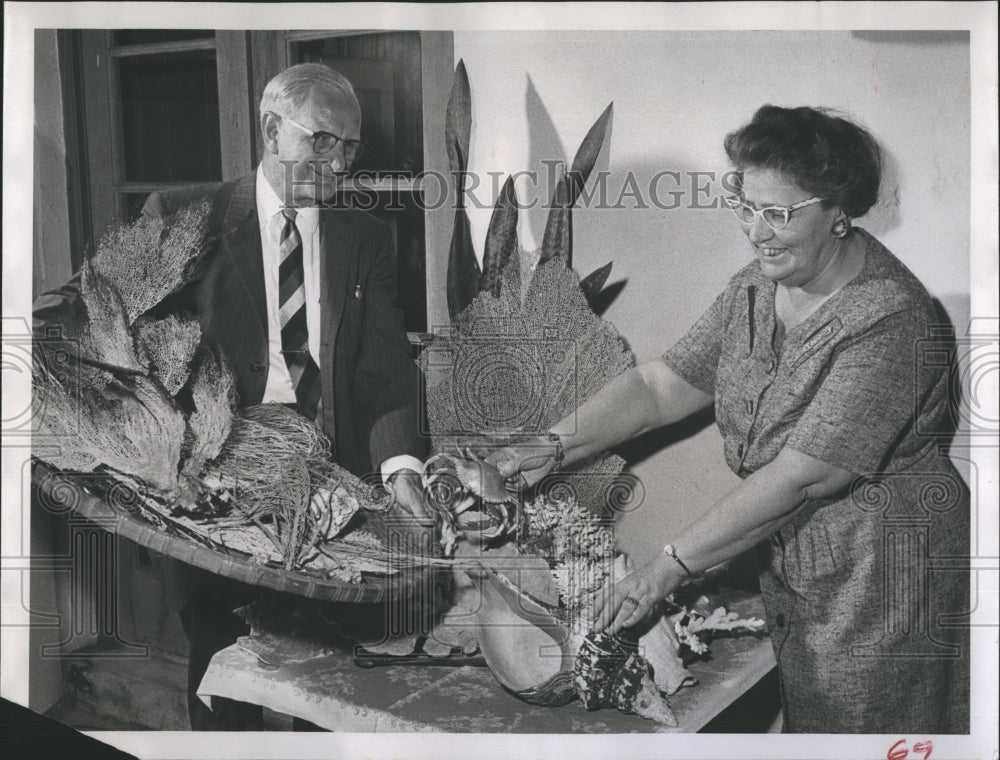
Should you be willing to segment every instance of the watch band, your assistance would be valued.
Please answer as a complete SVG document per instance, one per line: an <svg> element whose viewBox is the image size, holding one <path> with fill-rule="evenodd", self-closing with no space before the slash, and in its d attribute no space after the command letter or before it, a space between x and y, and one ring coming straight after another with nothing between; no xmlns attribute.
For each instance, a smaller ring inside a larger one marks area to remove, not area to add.
<svg viewBox="0 0 1000 760"><path fill-rule="evenodd" d="M663 552L676 561L689 577L694 577L694 575L686 564L681 560L672 544L668 544L663 547Z"/></svg>
<svg viewBox="0 0 1000 760"><path fill-rule="evenodd" d="M550 472L557 472L562 468L565 456L565 452L562 440L559 434L549 431L546 436L550 442L555 444L556 448L554 456L555 464Z"/></svg>

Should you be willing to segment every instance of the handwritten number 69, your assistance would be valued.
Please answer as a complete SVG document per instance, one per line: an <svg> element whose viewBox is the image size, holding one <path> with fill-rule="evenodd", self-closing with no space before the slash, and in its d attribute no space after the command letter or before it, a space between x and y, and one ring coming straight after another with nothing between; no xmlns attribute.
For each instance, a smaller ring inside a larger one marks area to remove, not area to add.
<svg viewBox="0 0 1000 760"><path fill-rule="evenodd" d="M905 739L900 739L894 744L889 749L886 756L887 760L907 760L910 756L911 748L907 746ZM922 756L924 760L929 760L933 749L933 745L931 741L919 741L912 745L912 752Z"/></svg>

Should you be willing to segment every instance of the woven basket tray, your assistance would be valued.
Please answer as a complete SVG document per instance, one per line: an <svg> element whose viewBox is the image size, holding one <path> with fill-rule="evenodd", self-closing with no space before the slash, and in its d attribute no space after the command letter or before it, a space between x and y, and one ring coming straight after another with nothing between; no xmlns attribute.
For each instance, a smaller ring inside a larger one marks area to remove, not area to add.
<svg viewBox="0 0 1000 760"><path fill-rule="evenodd" d="M37 460L33 465L32 476L42 498L53 508L83 516L112 532L161 554L226 577L249 584L319 600L344 603L372 604L396 601L417 594L429 587L433 573L430 564L416 559L409 564L403 563L391 574L362 573L362 581L355 583L287 570L269 563L263 563L246 554L220 546L207 546L194 539L171 533L148 520L137 503L142 497L126 485L115 481L108 487L108 477L94 474L63 473ZM378 515L365 514L366 526L378 532ZM332 541L332 548L349 551L349 543Z"/></svg>

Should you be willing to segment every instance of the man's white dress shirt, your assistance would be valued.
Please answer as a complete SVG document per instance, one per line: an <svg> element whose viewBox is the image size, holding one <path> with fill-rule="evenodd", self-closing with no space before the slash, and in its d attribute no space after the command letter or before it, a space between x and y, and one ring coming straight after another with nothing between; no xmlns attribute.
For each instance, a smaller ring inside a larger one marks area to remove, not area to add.
<svg viewBox="0 0 1000 760"><path fill-rule="evenodd" d="M264 175L262 167L258 167L256 178L256 200L263 256L267 317L269 366L263 402L296 403L296 397L282 349L279 306L280 233L285 222L281 200ZM303 248L304 284L309 353L321 370L320 341L321 317L320 310L321 252L318 207L297 207L295 221ZM384 481L401 468L420 472L423 464L415 457L408 455L390 457L380 465Z"/></svg>

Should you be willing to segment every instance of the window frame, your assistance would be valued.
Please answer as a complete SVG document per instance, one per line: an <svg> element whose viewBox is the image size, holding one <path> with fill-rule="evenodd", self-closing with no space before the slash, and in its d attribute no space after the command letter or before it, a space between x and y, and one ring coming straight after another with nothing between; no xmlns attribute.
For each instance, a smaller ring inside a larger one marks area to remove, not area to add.
<svg viewBox="0 0 1000 760"><path fill-rule="evenodd" d="M65 106L71 254L73 270L78 269L84 256L93 250L109 224L125 217L127 195L203 183L193 182L133 182L124 180L121 100L119 61L125 57L209 49L216 50L222 181L235 179L252 172L264 151L256 109L265 85L273 75L290 64L295 44L332 37L383 33L387 30L215 30L215 37L116 46L112 29L102 30L63 30L59 35L61 73ZM424 172L448 178L449 172L442 127L454 69L453 32L420 32L421 99ZM453 217L454 188L449 187L445 201L424 211L424 251L426 278L426 321L429 330L449 322L444 284ZM441 193L441 181L389 180L375 191ZM418 342L427 336L412 334L411 340Z"/></svg>

